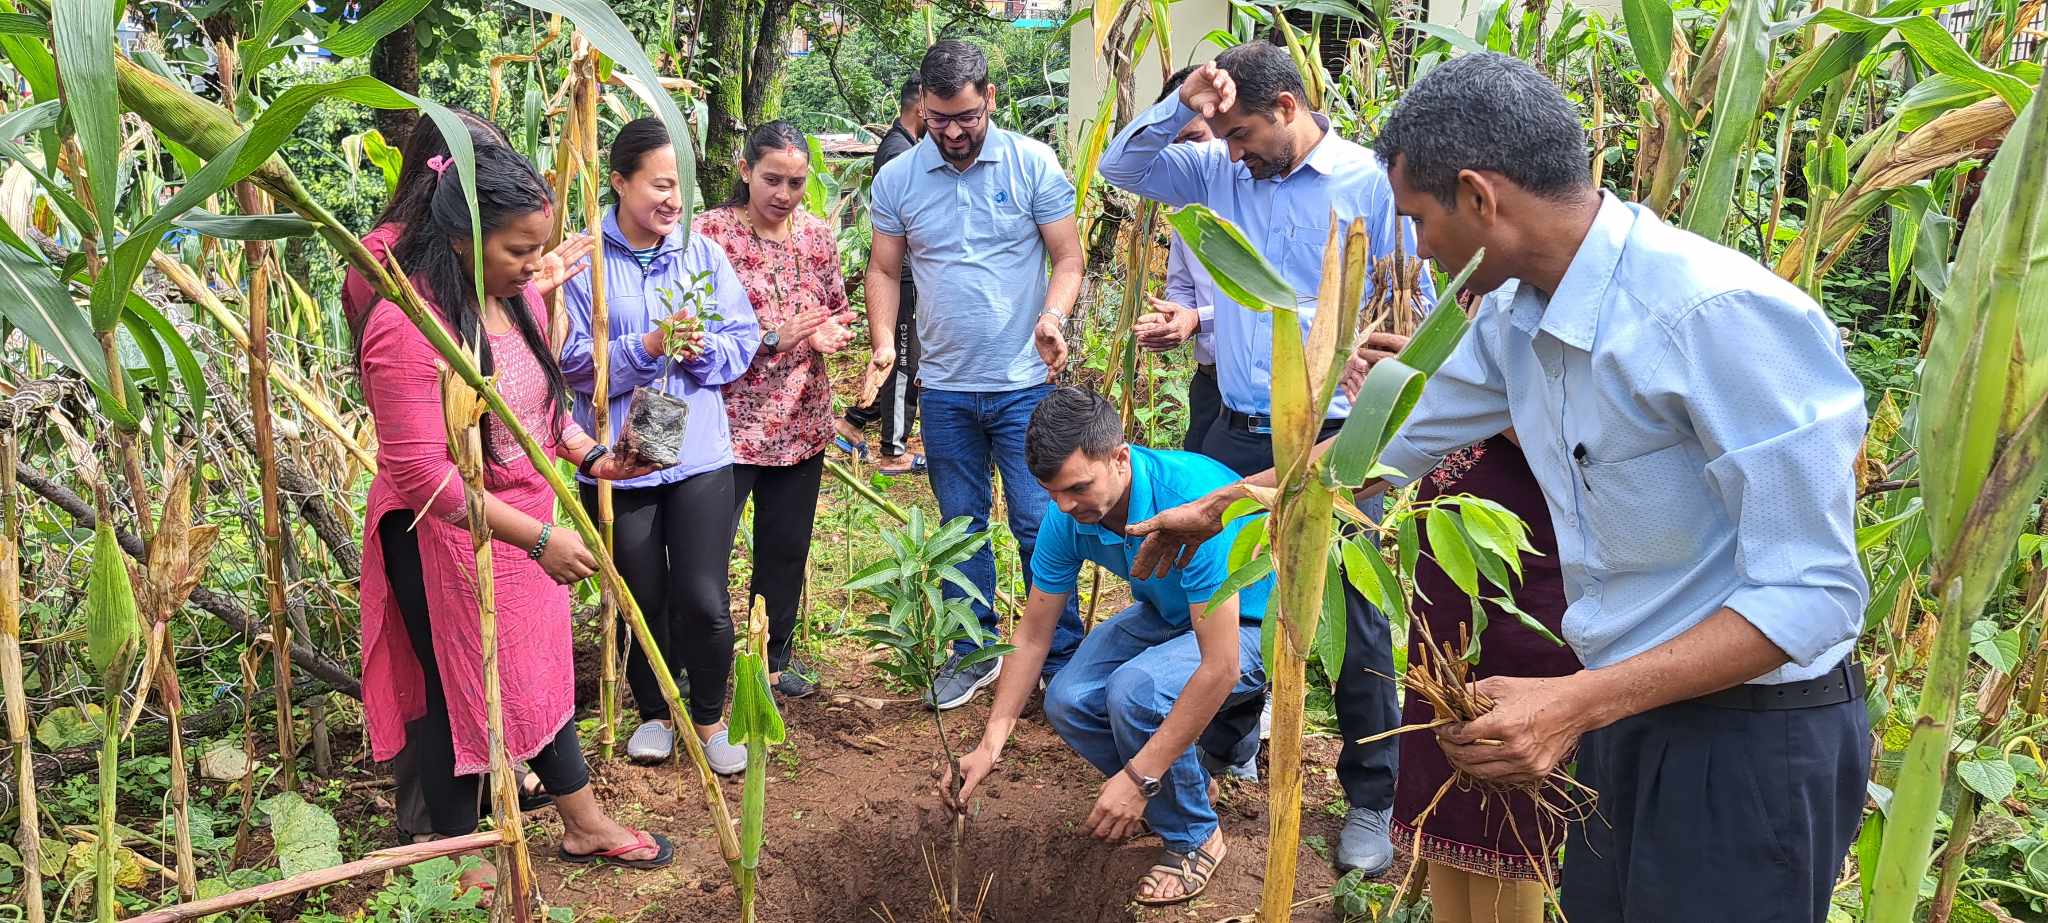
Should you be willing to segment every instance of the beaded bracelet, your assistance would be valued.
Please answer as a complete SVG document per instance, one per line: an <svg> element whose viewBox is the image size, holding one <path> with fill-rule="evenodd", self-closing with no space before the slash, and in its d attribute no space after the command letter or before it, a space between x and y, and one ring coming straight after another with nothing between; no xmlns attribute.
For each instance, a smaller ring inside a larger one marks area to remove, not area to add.
<svg viewBox="0 0 2048 923"><path fill-rule="evenodd" d="M552 530L552 523L543 525L535 545L526 552L531 560L539 561L543 555L548 544Z"/></svg>

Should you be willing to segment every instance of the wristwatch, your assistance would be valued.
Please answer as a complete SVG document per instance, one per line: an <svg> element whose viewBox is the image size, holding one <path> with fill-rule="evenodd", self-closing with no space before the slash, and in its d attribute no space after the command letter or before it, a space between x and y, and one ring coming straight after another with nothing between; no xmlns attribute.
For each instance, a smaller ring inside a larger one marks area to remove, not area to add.
<svg viewBox="0 0 2048 923"><path fill-rule="evenodd" d="M1138 787L1142 795L1148 799L1156 796L1162 790L1162 780L1156 777L1149 777L1141 775L1128 764L1122 770Z"/></svg>
<svg viewBox="0 0 2048 923"><path fill-rule="evenodd" d="M763 334L759 345L771 354L779 351L780 339L778 331L770 330Z"/></svg>

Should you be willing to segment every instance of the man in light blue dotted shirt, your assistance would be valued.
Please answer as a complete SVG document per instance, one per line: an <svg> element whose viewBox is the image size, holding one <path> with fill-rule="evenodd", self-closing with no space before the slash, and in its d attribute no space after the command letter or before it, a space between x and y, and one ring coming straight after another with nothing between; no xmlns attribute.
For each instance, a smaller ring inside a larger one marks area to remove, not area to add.
<svg viewBox="0 0 2048 923"><path fill-rule="evenodd" d="M1869 593L1856 551L1854 462L1867 422L1863 389L1847 366L1837 329L1807 295L1744 255L1672 226L1592 185L1580 116L1551 83L1519 58L1477 53L1441 65L1409 89L1375 141L1403 213L1416 219L1422 252L1457 267L1485 248L1471 289L1487 293L1468 332L1380 459L1408 480L1425 474L1448 452L1504 431L1514 432L1549 505L1567 589L1563 634L1587 669L1559 678L1488 677L1477 686L1497 704L1485 717L1437 731L1449 760L1470 776L1494 782L1538 781L1576 755L1576 778L1598 793L1595 815L1570 829L1562 880L1563 911L1575 923L1766 921L1820 923L1861 817L1870 747L1862 673L1851 657ZM1234 487L1131 528L1155 535L1135 569L1140 573L1205 535Z"/></svg>
<svg viewBox="0 0 2048 923"><path fill-rule="evenodd" d="M873 348L870 375L885 375L894 368L897 301L905 255L918 293L920 419L931 484L943 517L969 516L975 531L985 531L992 502L991 467L1000 470L1010 527L1027 570L1048 496L1024 465L1025 431L1031 414L1067 357L1063 326L1079 294L1083 259L1074 216L1076 193L1049 146L989 123L995 99L982 51L952 38L931 46L921 64L921 110L927 133L919 144L881 168L871 184L873 247L865 283ZM998 678L1000 658L962 667L958 658L975 648L963 642L927 697L939 709L957 708ZM1076 604L1068 600L1044 670L1048 678L1066 661L1084 634ZM993 551L986 546L960 568L988 600L997 599ZM986 635L994 638L998 620L988 604L974 604ZM948 583L948 597L962 592Z"/></svg>

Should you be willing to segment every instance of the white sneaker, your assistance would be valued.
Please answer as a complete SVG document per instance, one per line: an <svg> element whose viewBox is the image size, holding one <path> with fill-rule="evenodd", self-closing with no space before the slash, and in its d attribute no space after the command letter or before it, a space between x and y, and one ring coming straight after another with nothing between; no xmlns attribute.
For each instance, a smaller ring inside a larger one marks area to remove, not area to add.
<svg viewBox="0 0 2048 923"><path fill-rule="evenodd" d="M703 747L708 764L713 771L720 775L731 775L743 772L747 764L747 752L745 748L731 743L728 730L721 729L709 740L704 742Z"/></svg>
<svg viewBox="0 0 2048 923"><path fill-rule="evenodd" d="M658 762L668 759L673 752L676 737L673 729L657 721L648 721L641 724L629 738L626 750L629 759L644 762Z"/></svg>

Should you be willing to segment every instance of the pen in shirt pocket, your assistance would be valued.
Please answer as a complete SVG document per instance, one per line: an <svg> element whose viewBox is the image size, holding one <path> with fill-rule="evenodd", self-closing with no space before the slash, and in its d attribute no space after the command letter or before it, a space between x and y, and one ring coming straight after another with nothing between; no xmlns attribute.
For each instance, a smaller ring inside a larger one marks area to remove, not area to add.
<svg viewBox="0 0 2048 923"><path fill-rule="evenodd" d="M1584 443L1578 443L1573 450L1573 458L1578 468L1583 486L1590 495L1593 491L1586 474L1586 469L1588 453Z"/></svg>

